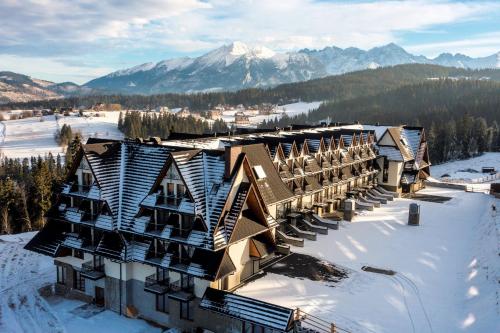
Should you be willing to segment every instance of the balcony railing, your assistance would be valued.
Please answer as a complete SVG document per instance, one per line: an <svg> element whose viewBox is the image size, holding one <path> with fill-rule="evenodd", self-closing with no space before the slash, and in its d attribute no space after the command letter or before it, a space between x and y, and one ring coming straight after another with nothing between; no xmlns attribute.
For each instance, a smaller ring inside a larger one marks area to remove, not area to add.
<svg viewBox="0 0 500 333"><path fill-rule="evenodd" d="M105 264L100 264L96 265L93 261L89 261L82 264L82 268L81 275L92 280L97 280L104 277L105 276L104 265Z"/></svg>
<svg viewBox="0 0 500 333"><path fill-rule="evenodd" d="M187 280L183 281L180 279L170 283L170 287L171 291L176 292L181 292L181 291L189 293L193 293L194 291L194 283L192 279L185 279Z"/></svg>
<svg viewBox="0 0 500 333"><path fill-rule="evenodd" d="M98 217L101 214L94 213L96 214L92 214L89 212L83 212L82 223L90 225L95 225L96 222Z"/></svg>
<svg viewBox="0 0 500 333"><path fill-rule="evenodd" d="M178 207L184 197L182 196L168 195L164 195L158 194L157 196L156 205L161 206L169 206Z"/></svg>
<svg viewBox="0 0 500 333"><path fill-rule="evenodd" d="M170 288L170 281L169 277L163 277L156 275L158 274L154 274L147 277L146 276L144 288L145 291L157 294L164 294L168 292Z"/></svg>
<svg viewBox="0 0 500 333"><path fill-rule="evenodd" d="M92 185L86 185L72 184L70 189L70 193L78 194L82 195L86 195L89 193L91 186Z"/></svg>
<svg viewBox="0 0 500 333"><path fill-rule="evenodd" d="M186 257L182 257L182 258L176 255L173 255L171 258L171 265L174 266L178 266L178 268L186 267L190 264L191 260L190 258Z"/></svg>
<svg viewBox="0 0 500 333"><path fill-rule="evenodd" d="M149 221L146 227L146 233L159 234L161 234L167 225L166 223L154 223L153 221Z"/></svg>
<svg viewBox="0 0 500 333"><path fill-rule="evenodd" d="M192 228L179 228L173 227L172 230L171 236L173 237L184 238L188 238L192 230Z"/></svg>

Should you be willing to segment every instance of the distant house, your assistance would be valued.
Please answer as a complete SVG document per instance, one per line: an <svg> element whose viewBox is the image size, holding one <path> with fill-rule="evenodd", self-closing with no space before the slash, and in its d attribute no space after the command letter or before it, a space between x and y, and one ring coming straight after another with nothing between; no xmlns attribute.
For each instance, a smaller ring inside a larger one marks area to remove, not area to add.
<svg viewBox="0 0 500 333"><path fill-rule="evenodd" d="M168 106L159 106L155 108L155 111L158 112L170 112L170 110Z"/></svg>
<svg viewBox="0 0 500 333"><path fill-rule="evenodd" d="M260 115L269 115L274 113L274 105L269 103L264 103L260 105L258 109Z"/></svg>
<svg viewBox="0 0 500 333"><path fill-rule="evenodd" d="M119 111L122 109L120 104L114 103L107 104L105 103L98 103L93 106L92 105L92 110L97 111Z"/></svg>
<svg viewBox="0 0 500 333"><path fill-rule="evenodd" d="M184 118L191 116L193 116L192 115L188 107L185 107L183 108L175 114L177 117Z"/></svg>
<svg viewBox="0 0 500 333"><path fill-rule="evenodd" d="M207 116L207 118L213 120L217 120L222 118L223 110L214 108L214 109L208 111Z"/></svg>
<svg viewBox="0 0 500 333"><path fill-rule="evenodd" d="M244 112L240 111L238 111L235 115L235 124L238 125L246 125L250 123L249 118Z"/></svg>

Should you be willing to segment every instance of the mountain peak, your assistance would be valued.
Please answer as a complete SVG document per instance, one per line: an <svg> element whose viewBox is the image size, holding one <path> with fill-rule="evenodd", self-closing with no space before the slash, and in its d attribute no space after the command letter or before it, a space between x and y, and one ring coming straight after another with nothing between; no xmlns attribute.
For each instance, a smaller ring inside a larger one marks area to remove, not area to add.
<svg viewBox="0 0 500 333"><path fill-rule="evenodd" d="M292 51L284 53L277 53L265 47L238 41L233 41L198 57L169 59L160 62L155 65L145 64L120 72L126 74L122 77L107 76L90 81L86 86L90 88L112 91L149 94L153 93L228 90L235 90L250 87L263 87L305 80L366 69L412 63L419 63L478 69L483 68L496 68L500 66L500 58L497 54L482 58L470 58L460 55L444 55L435 59L414 55L406 51L399 45L392 43L366 50L352 47L344 49L332 46L319 50L310 50Z"/></svg>
<svg viewBox="0 0 500 333"><path fill-rule="evenodd" d="M233 56L246 56L250 58L260 58L264 59L269 58L275 55L274 51L266 47L262 46L256 46L252 47L240 41L235 41L230 44L227 47L228 52Z"/></svg>
<svg viewBox="0 0 500 333"><path fill-rule="evenodd" d="M250 48L244 43L240 41L235 41L228 45L227 44L227 48L230 54L236 56L240 56L245 54L249 52L250 50Z"/></svg>

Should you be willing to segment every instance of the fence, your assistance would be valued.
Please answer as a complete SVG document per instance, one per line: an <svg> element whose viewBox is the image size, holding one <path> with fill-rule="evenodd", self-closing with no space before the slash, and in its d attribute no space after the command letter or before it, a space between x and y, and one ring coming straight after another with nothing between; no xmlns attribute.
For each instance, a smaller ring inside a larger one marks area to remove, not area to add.
<svg viewBox="0 0 500 333"><path fill-rule="evenodd" d="M498 172L498 173L478 178L470 179L441 179L442 182L449 183L478 184L500 179L500 172Z"/></svg>

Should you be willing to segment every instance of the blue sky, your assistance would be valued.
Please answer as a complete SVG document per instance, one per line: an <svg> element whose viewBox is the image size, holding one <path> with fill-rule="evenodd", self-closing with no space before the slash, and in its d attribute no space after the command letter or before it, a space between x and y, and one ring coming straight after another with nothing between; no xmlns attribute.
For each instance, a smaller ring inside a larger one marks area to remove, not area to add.
<svg viewBox="0 0 500 333"><path fill-rule="evenodd" d="M443 52L462 53L472 56L486 56L500 51L500 1L390 1L238 0L147 0L130 2L123 0L1 0L0 5L0 70L9 70L56 82L69 81L82 83L115 70L147 62L182 56L197 56L222 45L237 40L253 45L262 45L277 51L297 50L303 48L321 48L328 46L369 48L395 42L411 52L433 57Z"/></svg>

